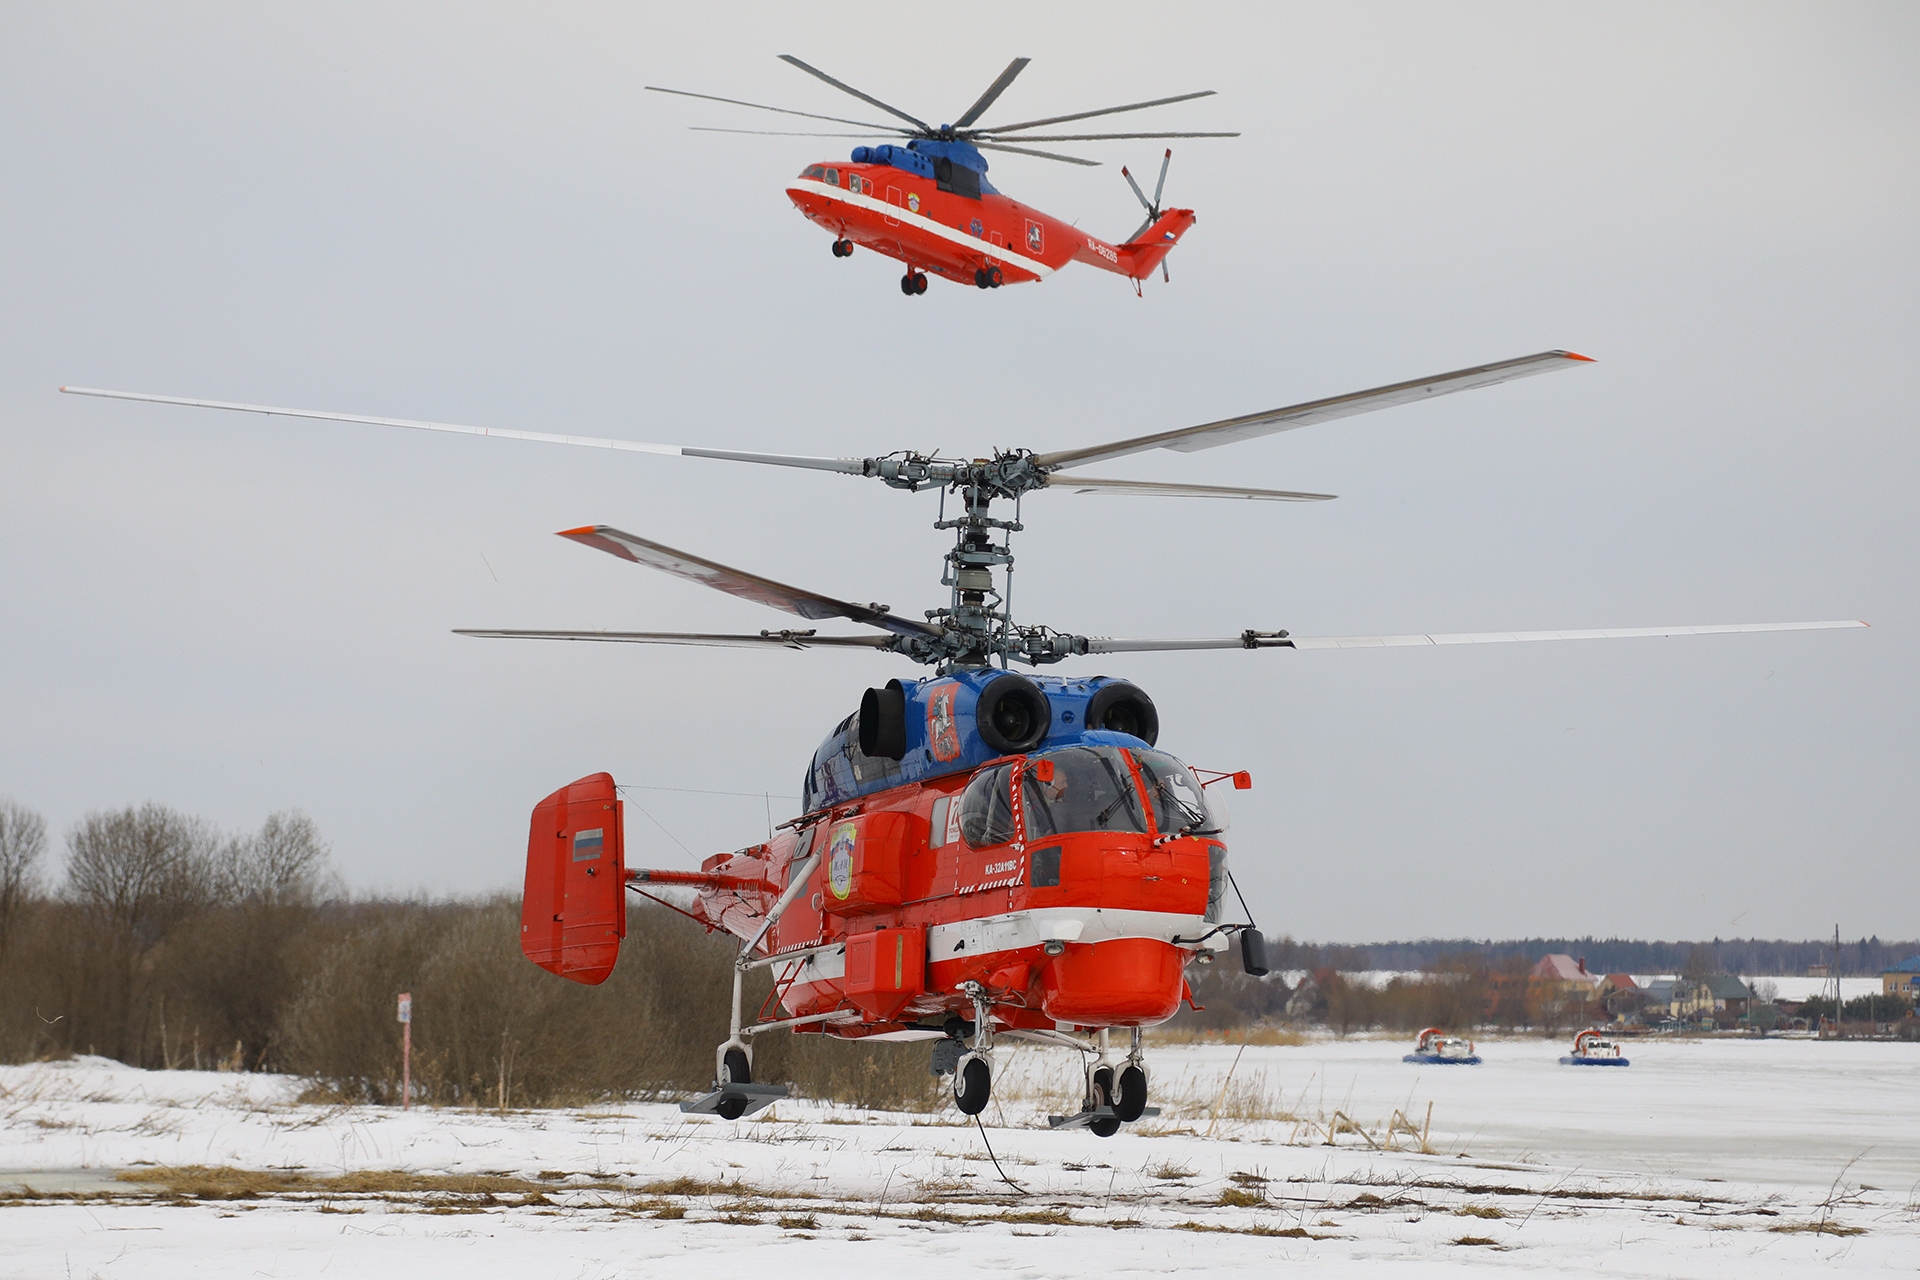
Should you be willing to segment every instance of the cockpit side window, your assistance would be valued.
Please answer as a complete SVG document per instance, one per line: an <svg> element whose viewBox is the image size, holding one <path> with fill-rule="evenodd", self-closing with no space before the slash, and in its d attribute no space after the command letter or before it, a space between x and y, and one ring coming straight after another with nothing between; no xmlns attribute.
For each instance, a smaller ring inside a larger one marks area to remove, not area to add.
<svg viewBox="0 0 1920 1280"><path fill-rule="evenodd" d="M836 186L840 186L840 176L839 171L835 168L829 167L824 170L824 175L823 180L829 185Z"/></svg>
<svg viewBox="0 0 1920 1280"><path fill-rule="evenodd" d="M970 847L981 848L1007 843L1015 838L1011 801L1011 765L1002 765L979 774L970 782L960 801L961 809L960 826L963 839Z"/></svg>
<svg viewBox="0 0 1920 1280"><path fill-rule="evenodd" d="M1111 747L1072 747L1036 757L1052 763L1053 778L1042 782L1030 768L1025 774L1022 795L1027 840L1079 832L1146 832L1145 817L1131 769L1121 752Z"/></svg>
<svg viewBox="0 0 1920 1280"><path fill-rule="evenodd" d="M1156 830L1163 835L1190 833L1218 834L1224 828L1224 821L1210 806L1205 791L1186 767L1175 758L1160 752L1135 750L1131 753L1139 765L1152 810Z"/></svg>
<svg viewBox="0 0 1920 1280"><path fill-rule="evenodd" d="M800 177L810 179L825 180L825 166L813 165L804 170Z"/></svg>

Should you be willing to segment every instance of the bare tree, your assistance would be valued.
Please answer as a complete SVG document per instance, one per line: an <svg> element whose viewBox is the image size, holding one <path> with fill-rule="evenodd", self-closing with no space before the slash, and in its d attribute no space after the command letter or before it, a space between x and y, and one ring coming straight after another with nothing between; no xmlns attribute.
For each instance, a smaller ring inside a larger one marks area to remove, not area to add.
<svg viewBox="0 0 1920 1280"><path fill-rule="evenodd" d="M136 953L156 944L173 918L205 903L212 894L212 860L218 840L208 823L151 802L140 807L88 814L68 835L67 893L105 925L114 942Z"/></svg>
<svg viewBox="0 0 1920 1280"><path fill-rule="evenodd" d="M328 885L330 851L312 819L297 809L271 814L256 833L231 837L219 849L212 866L212 887L217 899L229 905L309 905Z"/></svg>
<svg viewBox="0 0 1920 1280"><path fill-rule="evenodd" d="M9 800L0 802L0 956L4 956L10 946L14 926L23 905L36 889L38 878L36 865L44 853L46 844L44 820L36 813Z"/></svg>

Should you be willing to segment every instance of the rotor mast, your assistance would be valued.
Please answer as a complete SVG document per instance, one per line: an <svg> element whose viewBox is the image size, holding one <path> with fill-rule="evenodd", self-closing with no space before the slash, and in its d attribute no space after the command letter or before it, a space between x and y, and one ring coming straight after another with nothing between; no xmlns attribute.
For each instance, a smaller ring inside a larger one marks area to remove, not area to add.
<svg viewBox="0 0 1920 1280"><path fill-rule="evenodd" d="M1010 604L1011 535L1024 529L1018 518L1004 520L989 513L995 499L1018 501L1024 493L1046 486L1046 472L1036 465L1031 450L1013 450L970 461L938 459L912 453L867 460L868 473L894 487L912 491L932 485L951 490L960 500L961 514L936 520L934 528L955 532L954 546L943 558L942 585L949 588L949 604L923 615L944 632L940 646L902 644L899 649L920 661L936 664L939 673L989 667L997 656L1003 666L1011 659L1032 662L1026 632L1014 624ZM995 569L1008 576L996 583Z"/></svg>

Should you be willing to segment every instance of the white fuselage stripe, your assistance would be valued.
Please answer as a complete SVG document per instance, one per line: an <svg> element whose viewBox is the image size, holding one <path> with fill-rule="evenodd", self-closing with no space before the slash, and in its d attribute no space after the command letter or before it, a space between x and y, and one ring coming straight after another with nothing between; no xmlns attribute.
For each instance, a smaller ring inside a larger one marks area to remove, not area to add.
<svg viewBox="0 0 1920 1280"><path fill-rule="evenodd" d="M1049 940L1086 944L1128 938L1143 938L1189 946L1196 950L1221 951L1228 945L1224 933L1209 933L1216 927L1201 916L1178 913L1079 907L1033 909L928 927L928 964L1040 947ZM844 978L845 971L844 947L778 966L778 982L800 985Z"/></svg>
<svg viewBox="0 0 1920 1280"><path fill-rule="evenodd" d="M828 184L816 179L796 179L787 190L801 190L872 212L927 232L954 244L1010 264L1042 277L1052 274L1055 269L998 244L943 225L904 207Z"/></svg>

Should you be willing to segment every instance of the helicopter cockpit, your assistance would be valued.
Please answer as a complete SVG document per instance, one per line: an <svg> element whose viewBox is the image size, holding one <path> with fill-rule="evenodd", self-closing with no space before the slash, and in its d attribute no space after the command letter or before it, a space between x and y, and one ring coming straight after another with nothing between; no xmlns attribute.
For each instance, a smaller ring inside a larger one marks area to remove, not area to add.
<svg viewBox="0 0 1920 1280"><path fill-rule="evenodd" d="M1075 833L1149 833L1149 814L1153 831L1161 835L1220 834L1226 827L1224 815L1185 766L1175 758L1159 751L1083 744L1030 757L1022 776L1020 802L1025 839L1034 840ZM1011 792L1013 765L1007 764L983 771L971 781L960 799L960 834L969 846L981 849L1016 839Z"/></svg>

